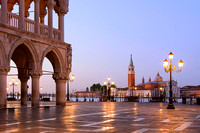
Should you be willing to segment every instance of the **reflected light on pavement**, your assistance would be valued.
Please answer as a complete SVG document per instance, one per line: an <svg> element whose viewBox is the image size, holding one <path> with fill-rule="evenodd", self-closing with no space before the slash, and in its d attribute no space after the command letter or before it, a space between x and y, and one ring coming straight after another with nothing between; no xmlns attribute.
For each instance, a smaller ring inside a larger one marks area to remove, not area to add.
<svg viewBox="0 0 200 133"><path fill-rule="evenodd" d="M14 109L14 117L16 120L19 119L19 110L18 109Z"/></svg>
<svg viewBox="0 0 200 133"><path fill-rule="evenodd" d="M112 117L112 118L117 114L111 114L107 115L102 116L104 117Z"/></svg>
<svg viewBox="0 0 200 133"><path fill-rule="evenodd" d="M62 120L64 125L66 129L73 131L77 130L73 128L75 125L75 123L76 117L71 117L69 118L63 118ZM66 116L75 116L76 114L75 115L76 106L65 106L64 111L63 109L63 114ZM62 115L61 113L60 115Z"/></svg>
<svg viewBox="0 0 200 133"><path fill-rule="evenodd" d="M103 131L115 128L113 127L103 127L102 129Z"/></svg>
<svg viewBox="0 0 200 133"><path fill-rule="evenodd" d="M133 110L137 110L137 108L133 108Z"/></svg>
<svg viewBox="0 0 200 133"><path fill-rule="evenodd" d="M102 110L104 112L102 118L103 116L103 121L104 125L103 123L102 126L101 131L109 130L110 129L114 129L114 128L111 122L115 121L115 119L114 119L116 115L115 110L116 110L115 105L115 103L110 102L108 103L103 103ZM106 123L106 127L105 125Z"/></svg>
<svg viewBox="0 0 200 133"><path fill-rule="evenodd" d="M160 107L163 107L163 103L160 103Z"/></svg>
<svg viewBox="0 0 200 133"><path fill-rule="evenodd" d="M135 115L139 114L137 112L137 108L135 106L133 109L134 115Z"/></svg>
<svg viewBox="0 0 200 133"><path fill-rule="evenodd" d="M163 109L160 109L159 112L162 113L163 113Z"/></svg>

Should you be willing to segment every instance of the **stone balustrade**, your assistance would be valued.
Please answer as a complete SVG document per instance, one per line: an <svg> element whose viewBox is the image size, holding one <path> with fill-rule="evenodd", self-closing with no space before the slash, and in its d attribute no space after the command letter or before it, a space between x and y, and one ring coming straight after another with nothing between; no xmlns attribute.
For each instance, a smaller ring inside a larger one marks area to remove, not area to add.
<svg viewBox="0 0 200 133"><path fill-rule="evenodd" d="M7 14L8 20L8 25L13 27L18 28L19 19L19 15L12 13L8 12ZM28 33L29 32L35 33L35 24L33 20L26 18L25 19L25 29ZM40 35L42 35L44 37L49 37L49 28L48 26L41 23L40 24ZM59 40L61 41L61 36L62 32L60 30L53 28L53 34L52 39ZM1 9L0 11L1 13Z"/></svg>

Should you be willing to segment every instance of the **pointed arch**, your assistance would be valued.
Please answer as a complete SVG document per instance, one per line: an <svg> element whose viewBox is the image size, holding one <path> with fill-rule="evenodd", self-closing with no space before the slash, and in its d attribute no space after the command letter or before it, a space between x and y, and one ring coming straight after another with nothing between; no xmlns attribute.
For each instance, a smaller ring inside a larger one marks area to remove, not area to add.
<svg viewBox="0 0 200 133"><path fill-rule="evenodd" d="M7 65L6 58L6 52L4 48L3 44L0 39L0 66L6 66Z"/></svg>
<svg viewBox="0 0 200 133"><path fill-rule="evenodd" d="M9 52L7 62L8 60L8 65L10 65L10 62L14 52L16 49L18 47L23 44L29 51L31 56L32 56L33 60L32 65L33 69L37 70L38 66L37 62L39 62L39 60L37 52L32 42L29 40L25 38L21 38L23 39L17 39L19 40L15 41L11 47L10 51Z"/></svg>
<svg viewBox="0 0 200 133"><path fill-rule="evenodd" d="M54 71L54 73L62 73L64 69L65 65L64 66L64 61L63 57L61 53L57 48L53 46L48 46L50 47L47 47L42 56L40 64L40 69L42 69L43 62L45 57L47 57L51 63L53 67Z"/></svg>

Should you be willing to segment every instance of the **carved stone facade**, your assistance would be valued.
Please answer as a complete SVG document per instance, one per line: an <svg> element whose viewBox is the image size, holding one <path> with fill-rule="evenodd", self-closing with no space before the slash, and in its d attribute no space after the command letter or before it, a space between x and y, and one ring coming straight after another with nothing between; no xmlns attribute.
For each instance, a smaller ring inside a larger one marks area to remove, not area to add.
<svg viewBox="0 0 200 133"><path fill-rule="evenodd" d="M27 88L26 88L28 79L32 78L32 106L39 106L39 80L42 75L42 68L43 62L45 57L48 58L52 65L54 70L53 78L55 79L56 85L56 93L57 98L56 103L59 105L65 105L66 93L66 81L68 78L71 71L72 53L72 49L70 44L64 42L64 16L68 11L68 0L0 0L1 7L0 12L0 78L0 108L6 107L6 98L7 90L6 92L7 82L7 74L10 69L10 61L13 60L17 67L18 71L18 77L21 82L21 104L26 106L27 102ZM59 28L54 30L53 25L53 17L52 13L54 9L58 13L59 23ZM34 12L35 16L34 21L27 19L29 15L28 10L32 2L34 2L35 8ZM17 2L19 5L19 15L11 13L13 7ZM48 25L44 25L44 19L45 15L48 15ZM48 8L48 14L46 9Z"/></svg>

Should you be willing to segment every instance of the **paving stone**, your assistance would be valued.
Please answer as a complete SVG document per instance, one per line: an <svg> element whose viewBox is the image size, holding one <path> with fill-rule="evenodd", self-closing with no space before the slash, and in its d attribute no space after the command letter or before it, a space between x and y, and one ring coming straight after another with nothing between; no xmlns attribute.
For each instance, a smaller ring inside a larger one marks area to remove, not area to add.
<svg viewBox="0 0 200 133"><path fill-rule="evenodd" d="M200 132L200 106L196 105L189 105L175 104L175 110L170 110L166 109L167 105L166 103L123 103L105 102L101 103L97 102L84 103L80 102L71 102L66 104L68 105L64 107L58 106L53 106L56 104L53 102L49 102L47 103L42 103L43 106L38 108L25 107L21 107L16 103L12 105L17 105L17 108L13 109L4 109L0 110L0 132L8 132L19 133L23 132L36 133L67 132L87 132L85 133L94 132L99 132L138 133L165 133L178 132L183 133ZM50 107L46 107L47 104Z"/></svg>

